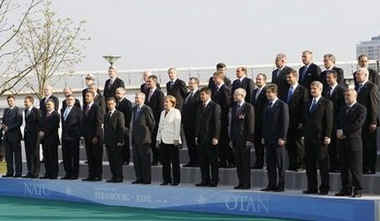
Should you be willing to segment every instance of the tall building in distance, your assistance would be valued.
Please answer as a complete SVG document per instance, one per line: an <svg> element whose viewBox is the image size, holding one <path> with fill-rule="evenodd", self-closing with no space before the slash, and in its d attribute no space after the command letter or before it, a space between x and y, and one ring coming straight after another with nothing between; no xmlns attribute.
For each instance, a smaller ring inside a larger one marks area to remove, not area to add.
<svg viewBox="0 0 380 221"><path fill-rule="evenodd" d="M356 45L356 53L358 57L361 54L363 54L367 55L370 60L380 60L380 35L378 36L372 37L371 40L367 41L363 41Z"/></svg>

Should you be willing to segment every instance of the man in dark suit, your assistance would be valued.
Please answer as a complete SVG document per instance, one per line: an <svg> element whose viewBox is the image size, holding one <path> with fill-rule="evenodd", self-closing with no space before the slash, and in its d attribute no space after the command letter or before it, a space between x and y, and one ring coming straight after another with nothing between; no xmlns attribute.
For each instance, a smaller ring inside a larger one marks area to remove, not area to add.
<svg viewBox="0 0 380 221"><path fill-rule="evenodd" d="M63 163L65 172L65 176L61 179L78 179L79 171L79 148L81 133L82 111L79 107L75 105L75 99L72 95L68 95L65 100L66 108L61 110L62 134L61 133L62 143L62 147Z"/></svg>
<svg viewBox="0 0 380 221"><path fill-rule="evenodd" d="M311 82L310 93L312 97L312 101L307 104L305 111L304 128L305 158L307 181L307 190L304 191L304 194L318 194L318 188L317 165L319 165L321 181L321 184L319 188L319 194L323 195L327 195L329 190L329 165L328 146L331 141L333 126L333 105L331 101L321 96L323 88L323 84L318 81Z"/></svg>
<svg viewBox="0 0 380 221"><path fill-rule="evenodd" d="M239 88L241 88L245 89L247 94L245 98L246 103L247 102L250 102L253 89L254 89L254 83L251 79L247 77L247 69L244 67L238 67L236 71L236 75L237 79L233 81L232 88L232 92L230 93L234 94L234 91Z"/></svg>
<svg viewBox="0 0 380 221"><path fill-rule="evenodd" d="M100 109L102 116L104 116L106 109L105 101L105 97L98 93L98 89L96 85L97 84L93 84L89 85L88 91L90 91L94 93L94 102ZM83 107L83 109L86 109L85 104L86 106L86 102L84 102Z"/></svg>
<svg viewBox="0 0 380 221"><path fill-rule="evenodd" d="M103 94L105 98L106 99L110 97L115 97L115 93L117 88L123 87L123 88L125 87L124 82L124 81L117 76L117 73L115 67L111 66L110 65L108 72L109 77L110 77L105 83Z"/></svg>
<svg viewBox="0 0 380 221"><path fill-rule="evenodd" d="M337 196L345 196L360 197L362 188L361 184L362 174L362 134L361 134L363 125L366 118L366 107L356 102L357 94L354 89L348 89L345 93L345 99L346 105L339 114L338 128L336 136L342 142L341 149L343 164L343 170L341 174L342 187L341 191L335 194Z"/></svg>
<svg viewBox="0 0 380 221"><path fill-rule="evenodd" d="M251 103L254 107L255 111L255 120L256 118L255 127L254 145L255 149L255 156L256 160L254 166L251 168L256 169L262 169L264 164L264 146L261 141L262 139L262 121L261 119L263 118L265 109L268 101L266 95L265 89L267 77L264 73L258 73L256 77L256 88L253 92L251 98Z"/></svg>
<svg viewBox="0 0 380 221"><path fill-rule="evenodd" d="M205 186L216 187L219 181L217 154L218 150L217 146L220 138L221 130L221 109L218 104L211 100L211 90L208 88L202 88L200 91L200 98L202 103L199 111L196 117L196 143L199 144L199 154L201 174L201 183L195 185L198 186ZM211 168L211 178L210 175L210 166Z"/></svg>
<svg viewBox="0 0 380 221"><path fill-rule="evenodd" d="M71 88L65 87L63 91L63 93L66 99L69 95L70 96L73 95ZM81 109L81 105L79 99L75 98L75 101L74 106L79 107L77 108ZM67 106L66 101L66 100L65 98L62 102L62 107L61 111L62 110L66 109Z"/></svg>
<svg viewBox="0 0 380 221"><path fill-rule="evenodd" d="M25 116L24 138L25 148L25 153L27 162L27 166L28 172L25 178L38 178L40 170L40 158L39 145L37 145L37 139L39 130L40 122L40 118L41 116L39 110L33 106L34 102L33 96L26 96L24 100L25 112L24 116Z"/></svg>
<svg viewBox="0 0 380 221"><path fill-rule="evenodd" d="M234 93L234 98L235 104L231 109L229 129L230 131L230 136L234 153L239 183L234 189L249 189L251 186L250 177L250 152L251 142L253 142L253 138L255 125L255 120L254 107L249 103L245 102L246 91L241 88L237 88Z"/></svg>
<svg viewBox="0 0 380 221"><path fill-rule="evenodd" d="M337 72L333 70L327 70L326 73L326 87L324 85L323 96L328 99L333 103L334 110L333 119L334 119L333 124L333 131L331 137L331 141L328 147L329 155L330 172L339 172L341 166L341 160L339 154L339 142L336 138L336 128L338 116L341 110L345 106L344 99L344 88L338 84L337 80L338 78Z"/></svg>
<svg viewBox="0 0 380 221"><path fill-rule="evenodd" d="M214 74L218 72L222 72L224 77L224 82L227 87L231 87L231 80L226 76L227 74L227 68L225 64L223 63L218 63L216 66L216 72L209 78L208 87L211 91L213 94L216 89L216 86L214 80Z"/></svg>
<svg viewBox="0 0 380 221"><path fill-rule="evenodd" d="M320 77L322 84L323 82L324 89L322 90L326 91L328 87L327 80L326 82L326 77L329 71L335 71L337 76L337 84L344 88L345 86L344 77L344 73L343 69L340 68L335 66L335 62L336 62L335 56L331 54L325 54L323 58L324 66L327 69L320 73Z"/></svg>
<svg viewBox="0 0 380 221"><path fill-rule="evenodd" d="M360 68L364 68L368 69L368 80L370 81L377 86L378 90L380 87L380 79L379 75L377 71L368 67L368 56L367 56L363 54L358 56L358 67ZM355 76L356 72L353 73L353 74L355 82L356 87L358 83L357 81Z"/></svg>
<svg viewBox="0 0 380 221"><path fill-rule="evenodd" d="M289 160L289 170L298 171L296 170L304 168L304 163L303 165L304 157L303 129L304 109L307 104L309 96L307 90L302 86L298 84L298 74L296 70L292 69L287 75L287 79L289 86L290 84L287 94L287 96L282 99L286 101L288 105L289 109L289 127L287 137L286 147L288 152Z"/></svg>
<svg viewBox="0 0 380 221"><path fill-rule="evenodd" d="M22 113L16 105L15 102L15 96L11 95L7 96L8 107L4 111L1 127L3 129L4 133L5 148L6 152L7 172L4 177L22 177L22 169L21 146L21 142L22 136L20 128L23 121L22 117Z"/></svg>
<svg viewBox="0 0 380 221"><path fill-rule="evenodd" d="M219 167L226 168L231 168L235 167L234 163L233 154L232 148L230 147L228 133L228 117L229 109L231 105L231 89L225 85L223 80L224 76L222 72L219 72L214 75L214 79L216 87L215 91L212 95L212 100L216 103L221 107L221 127L220 138L218 143L218 147Z"/></svg>
<svg viewBox="0 0 380 221"><path fill-rule="evenodd" d="M147 94L145 94L146 99L145 100L145 104L150 107L153 113L156 124L155 125L154 130L152 134L152 140L151 147L153 155L152 166L157 166L159 161L160 161L159 153L160 153L157 147L156 146L156 139L158 127L158 123L160 118L161 112L163 111L164 105L164 95L162 91L158 88L157 87L157 80L158 80L157 76L153 75L152 75L148 77L147 83L149 90ZM176 80L179 81L181 80Z"/></svg>
<svg viewBox="0 0 380 221"><path fill-rule="evenodd" d="M132 145L133 156L136 179L132 184L151 184L151 150L152 136L155 126L155 121L153 113L150 107L144 104L145 94L141 92L137 92L135 98L135 105L132 110L131 130L131 138L130 138Z"/></svg>
<svg viewBox="0 0 380 221"><path fill-rule="evenodd" d="M200 99L199 84L199 79L195 77L190 77L188 84L189 91L190 90L185 99L182 110L182 122L184 130L184 135L185 135L188 152L189 157L189 161L184 167L199 167L199 148L195 141L195 130L196 124L194 120L194 116L199 109L201 103Z"/></svg>
<svg viewBox="0 0 380 221"><path fill-rule="evenodd" d="M87 74L85 77L85 83L87 87L88 88L83 89L82 92L82 104L86 103L85 102L85 96L88 90L89 90L89 86L93 84L95 84L95 78L93 74ZM101 94L101 92L98 88L96 93Z"/></svg>
<svg viewBox="0 0 380 221"><path fill-rule="evenodd" d="M85 98L85 102L82 119L82 136L84 137L85 143L86 152L88 163L88 176L85 180L84 178L83 181L102 181L102 172L103 150L103 133L104 113L98 105L94 101L94 97L95 95L93 91L87 91Z"/></svg>
<svg viewBox="0 0 380 221"><path fill-rule="evenodd" d="M107 106L108 112L105 117L104 122L104 143L105 143L111 171L113 177L109 180L107 182L115 183L119 183L123 181L123 174L122 170L123 158L122 149L124 145L125 129L125 124L124 115L120 111L116 110L116 100L113 96L107 99Z"/></svg>
<svg viewBox="0 0 380 221"><path fill-rule="evenodd" d="M317 65L313 63L312 62L312 52L308 50L307 50L302 53L302 61L304 65L299 70L299 84L300 84L308 90L310 90L310 86L313 81L321 81L320 75L321 71L321 68Z"/></svg>
<svg viewBox="0 0 380 221"><path fill-rule="evenodd" d="M379 100L378 89L375 84L368 80L369 72L367 68L359 68L356 72L355 76L357 84L355 88L358 94L358 102L365 107L367 111L367 115L362 130L363 152L363 174L376 174L377 145L376 147L376 130L378 126L379 108Z"/></svg>
<svg viewBox="0 0 380 221"><path fill-rule="evenodd" d="M289 124L289 114L288 105L277 97L277 92L278 88L276 84L271 84L266 87L266 95L268 100L268 104L265 110L264 116L262 120L263 122L263 129L262 133L263 137L263 143L266 149L266 161L268 173L268 186L261 191L270 191L283 192L285 188L285 146ZM278 182L276 181L278 176Z"/></svg>
<svg viewBox="0 0 380 221"><path fill-rule="evenodd" d="M272 72L272 83L275 83L278 87L278 96L281 100L282 97L286 96L289 86L286 79L287 74L290 72L291 68L287 66L286 67L287 59L287 58L285 54L281 53L277 55L275 60L275 64L277 68Z"/></svg>
<svg viewBox="0 0 380 221"><path fill-rule="evenodd" d="M45 97L44 98L40 100L40 105L39 103L40 108L40 112L41 116L45 116L46 114L46 104L47 100L52 100L54 103L55 111L58 111L59 109L59 99L55 96L53 94L53 88L49 85L47 85L44 90Z"/></svg>
<svg viewBox="0 0 380 221"><path fill-rule="evenodd" d="M167 91L167 95L171 95L175 97L177 102L176 104L176 108L180 110L182 109L182 107L185 97L187 93L186 83L183 81L177 78L176 68L169 68L168 73L169 79L170 79L168 83L167 81L166 87Z"/></svg>
<svg viewBox="0 0 380 221"><path fill-rule="evenodd" d="M39 178L44 179L57 179L58 174L59 170L58 165L58 152L59 138L58 131L60 123L60 118L59 113L55 110L54 101L50 99L46 101L46 115L41 116L41 120L39 136L42 141L43 153L45 161L44 163L45 169L45 175Z"/></svg>
<svg viewBox="0 0 380 221"><path fill-rule="evenodd" d="M122 146L123 163L125 165L129 165L130 161L130 150L129 137L130 125L132 113L132 103L128 100L126 96L126 92L125 88L119 88L116 90L116 94L117 102L116 109L122 113L123 113L124 117L125 126L124 127L125 129L123 147Z"/></svg>
<svg viewBox="0 0 380 221"><path fill-rule="evenodd" d="M145 71L143 74L143 81L144 83L140 85L140 92L144 92L142 93L147 94L149 93L149 88L147 83L148 77L152 75L152 73L148 71ZM157 88L161 89L160 85L157 81Z"/></svg>

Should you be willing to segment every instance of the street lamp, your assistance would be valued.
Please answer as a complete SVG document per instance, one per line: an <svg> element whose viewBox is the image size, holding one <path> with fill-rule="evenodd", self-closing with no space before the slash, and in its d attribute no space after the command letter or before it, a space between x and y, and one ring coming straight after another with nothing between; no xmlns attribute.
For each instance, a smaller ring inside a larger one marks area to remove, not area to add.
<svg viewBox="0 0 380 221"><path fill-rule="evenodd" d="M103 56L103 58L109 62L111 66L112 68L113 66L113 65L116 61L117 60L121 58L121 56Z"/></svg>

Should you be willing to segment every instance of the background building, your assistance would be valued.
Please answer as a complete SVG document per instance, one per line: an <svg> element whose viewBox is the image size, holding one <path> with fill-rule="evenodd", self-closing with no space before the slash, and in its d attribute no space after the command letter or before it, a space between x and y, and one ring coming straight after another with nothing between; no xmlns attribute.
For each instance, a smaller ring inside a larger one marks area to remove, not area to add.
<svg viewBox="0 0 380 221"><path fill-rule="evenodd" d="M363 41L358 44L356 48L356 55L359 56L360 54L364 54L368 56L370 60L380 60L380 35L378 36L372 37L371 40L367 41Z"/></svg>

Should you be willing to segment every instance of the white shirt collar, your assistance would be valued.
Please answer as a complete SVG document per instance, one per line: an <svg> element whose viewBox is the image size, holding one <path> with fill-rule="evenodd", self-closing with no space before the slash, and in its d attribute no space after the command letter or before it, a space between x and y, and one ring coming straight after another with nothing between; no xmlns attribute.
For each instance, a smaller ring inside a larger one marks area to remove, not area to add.
<svg viewBox="0 0 380 221"><path fill-rule="evenodd" d="M237 104L241 107L244 105L245 101L243 100Z"/></svg>
<svg viewBox="0 0 380 221"><path fill-rule="evenodd" d="M198 88L197 88L192 91L191 92L193 95L200 89Z"/></svg>
<svg viewBox="0 0 380 221"><path fill-rule="evenodd" d="M278 98L277 96L272 102L271 100L272 104L271 107L273 107L273 105L277 102Z"/></svg>
<svg viewBox="0 0 380 221"><path fill-rule="evenodd" d="M331 87L331 92L334 91L334 90L338 84L336 83L332 86L328 85Z"/></svg>
<svg viewBox="0 0 380 221"><path fill-rule="evenodd" d="M319 96L314 98L313 96L313 100L315 100L317 104L318 102L321 97L322 96Z"/></svg>
<svg viewBox="0 0 380 221"><path fill-rule="evenodd" d="M354 106L357 102L356 100L355 102L347 106L350 108Z"/></svg>
<svg viewBox="0 0 380 221"><path fill-rule="evenodd" d="M238 81L239 79L241 83L246 77L247 76L244 76L238 79Z"/></svg>
<svg viewBox="0 0 380 221"><path fill-rule="evenodd" d="M205 103L205 107L207 107L207 106L211 101L210 97Z"/></svg>
<svg viewBox="0 0 380 221"><path fill-rule="evenodd" d="M220 89L224 84L224 82L223 82L219 85L217 85L217 88Z"/></svg>
<svg viewBox="0 0 380 221"><path fill-rule="evenodd" d="M326 70L333 70L334 66L333 64L330 68L326 68Z"/></svg>
<svg viewBox="0 0 380 221"><path fill-rule="evenodd" d="M27 109L30 113L31 112L34 106L33 105Z"/></svg>
<svg viewBox="0 0 380 221"><path fill-rule="evenodd" d="M259 87L256 85L259 91L261 91L266 85L265 84L261 87Z"/></svg>
<svg viewBox="0 0 380 221"><path fill-rule="evenodd" d="M292 87L294 91L298 86L299 85L297 81L294 85L290 85L291 89Z"/></svg>

